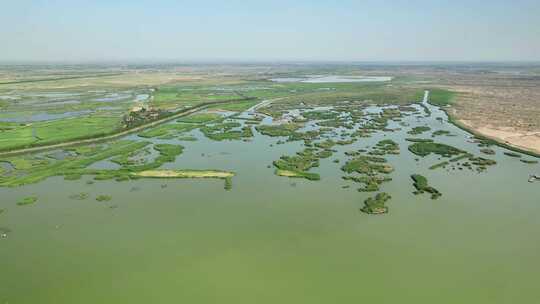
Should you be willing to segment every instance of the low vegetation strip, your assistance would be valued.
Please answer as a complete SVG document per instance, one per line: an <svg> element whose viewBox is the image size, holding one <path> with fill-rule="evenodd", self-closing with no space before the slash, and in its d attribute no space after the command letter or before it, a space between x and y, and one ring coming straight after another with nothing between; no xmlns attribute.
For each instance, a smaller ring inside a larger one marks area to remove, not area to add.
<svg viewBox="0 0 540 304"><path fill-rule="evenodd" d="M233 177L235 174L232 172L227 171L211 170L149 170L133 173L134 175L139 177L158 178L216 178L223 179Z"/></svg>
<svg viewBox="0 0 540 304"><path fill-rule="evenodd" d="M122 75L122 73L102 73L98 74L89 75L71 76L62 77L50 78L28 79L10 81L6 82L0 82L0 85L17 84L22 83L43 82L50 81L69 80L78 79L93 78L106 77Z"/></svg>
<svg viewBox="0 0 540 304"><path fill-rule="evenodd" d="M313 173L301 171L295 171L289 170L277 169L275 173L276 175L284 177L297 178L304 178L310 180L320 180L320 175L316 173Z"/></svg>

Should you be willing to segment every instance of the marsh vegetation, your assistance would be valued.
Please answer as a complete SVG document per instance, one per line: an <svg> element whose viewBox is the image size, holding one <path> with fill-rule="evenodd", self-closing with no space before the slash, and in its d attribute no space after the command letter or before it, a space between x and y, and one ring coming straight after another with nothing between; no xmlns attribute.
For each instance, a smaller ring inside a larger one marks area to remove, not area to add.
<svg viewBox="0 0 540 304"><path fill-rule="evenodd" d="M11 168L0 167L0 186L19 186L41 182L49 177L60 176L67 180L76 181L87 175L96 180L126 181L144 178L215 178L224 180L224 188L228 190L232 187L233 171L175 168L163 168L165 164L173 165L184 150L205 137L217 145L221 142L249 141L260 135L278 138L277 142L270 143L270 147L297 144L302 148L299 152L286 153L273 161L275 175L316 181L322 178L317 168L329 158L334 156L330 163L347 175L340 177L345 181L359 184L358 192L379 192L383 184L392 181L391 173L400 166L399 161L392 165L387 161L400 156L400 139L408 135L422 135L432 130L428 122L436 120L440 127L430 133L432 138L407 137L408 151L416 156L426 157L432 154L449 159L430 164L427 168L465 169L481 171L497 163L493 160L475 156L460 148L433 141L433 137L452 136L456 135L445 127L445 121L429 104L421 103L424 89L405 86L396 81L391 87L380 83L272 82L265 80L244 79L217 85L215 81L205 80L195 83L157 83L150 88L139 88L131 93L109 92L102 96L92 95L95 103L81 104L62 103L62 107L71 111L90 110L92 115L24 124L1 122L2 139L25 138L17 132L31 132L40 144L84 136L93 136L73 127L71 131L78 135L55 134L55 139L43 132L67 132L65 123L86 120L85 127L98 125L103 134L116 131L125 119L127 113L131 116L159 117L201 106L199 110L159 125L148 128L126 139L62 149L53 153L11 156L1 159ZM433 89L430 94L429 103L444 107L452 103L455 94L445 90ZM430 192L435 199L441 194L420 175L412 175L417 192ZM494 142L477 136L475 143L482 147L481 153L492 155L495 151L488 148ZM115 101L118 111L110 111L106 119L105 112L95 110L99 103ZM68 197L75 200L83 200L89 196L85 191ZM345 146L357 146L344 152L344 159L334 155ZM23 144L17 143L3 146L0 140L0 146L9 149ZM357 145L371 139L370 144L358 149ZM523 163L535 164L533 160L522 159ZM509 157L519 155L512 152L505 152ZM86 184L90 186L94 182L87 179ZM130 102L129 96L139 96ZM8 102L7 107L16 107ZM139 122L144 125L146 118ZM396 133L397 137L387 138Z"/></svg>
<svg viewBox="0 0 540 304"><path fill-rule="evenodd" d="M423 157L432 154L436 154L440 155L444 157L449 157L460 154L464 153L464 151L449 145L440 143L430 142L418 142L413 144L408 147L409 151L416 155Z"/></svg>
<svg viewBox="0 0 540 304"><path fill-rule="evenodd" d="M378 193L375 197L371 197L367 198L364 202L364 205L360 210L365 213L370 214L376 215L388 213L389 208L386 206L386 202L392 198L388 193L382 192L383 193Z"/></svg>
<svg viewBox="0 0 540 304"><path fill-rule="evenodd" d="M429 186L427 178L421 175L417 174L414 174L410 176L414 181L413 185L416 189L417 190L413 193L416 194L421 194L425 192L430 193L431 195L431 199L436 199L440 197L442 195L438 190L431 186Z"/></svg>
<svg viewBox="0 0 540 304"><path fill-rule="evenodd" d="M96 201L101 202L107 202L111 200L112 200L112 196L108 195L99 195L96 197Z"/></svg>
<svg viewBox="0 0 540 304"><path fill-rule="evenodd" d="M36 196L29 196L31 197L26 197L22 199L17 202L17 205L20 206L30 205L36 203L38 199Z"/></svg>

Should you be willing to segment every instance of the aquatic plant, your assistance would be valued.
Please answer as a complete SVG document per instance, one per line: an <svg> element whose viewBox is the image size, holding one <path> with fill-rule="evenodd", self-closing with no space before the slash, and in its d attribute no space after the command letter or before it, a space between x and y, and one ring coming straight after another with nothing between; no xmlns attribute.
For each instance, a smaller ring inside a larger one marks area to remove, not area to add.
<svg viewBox="0 0 540 304"><path fill-rule="evenodd" d="M322 130L308 130L310 131L302 132L296 132L296 131L291 133L288 138L287 141L291 141L304 140L306 146L307 145L311 144L311 141L314 140L318 139L321 135Z"/></svg>
<svg viewBox="0 0 540 304"><path fill-rule="evenodd" d="M523 155L512 152L503 152L503 154L508 156L510 157L521 158L522 156Z"/></svg>
<svg viewBox="0 0 540 304"><path fill-rule="evenodd" d="M380 157L360 155L346 162L341 168L341 170L347 173L358 172L356 173L371 175L378 173L388 174L394 170L393 167L386 163L386 159Z"/></svg>
<svg viewBox="0 0 540 304"><path fill-rule="evenodd" d="M302 116L308 120L328 120L337 118L340 114L336 112L330 111L304 111L303 113L302 111Z"/></svg>
<svg viewBox="0 0 540 304"><path fill-rule="evenodd" d="M425 117L427 117L431 116L432 112L431 111L425 104L421 103L418 104L423 108L423 109L425 113Z"/></svg>
<svg viewBox="0 0 540 304"><path fill-rule="evenodd" d="M480 152L481 152L488 155L495 155L496 153L493 149L485 148L481 149L480 148Z"/></svg>
<svg viewBox="0 0 540 304"><path fill-rule="evenodd" d="M421 175L417 174L410 175L414 182L413 185L416 189L415 194L420 194L426 192L430 193L431 195L431 199L436 199L442 195L438 190L428 185L428 181L427 178Z"/></svg>
<svg viewBox="0 0 540 304"><path fill-rule="evenodd" d="M355 141L354 139L350 139L348 140L338 140L336 143L336 144L341 145L348 145L354 143Z"/></svg>
<svg viewBox="0 0 540 304"><path fill-rule="evenodd" d="M397 143L390 139L385 139L387 140L382 140L377 143L374 150L371 151L370 154L375 155L395 154L399 154L400 153L399 149L399 145Z"/></svg>
<svg viewBox="0 0 540 304"><path fill-rule="evenodd" d="M421 134L430 130L431 130L431 128L427 126L418 126L413 128L409 131L407 133L412 135L416 135Z"/></svg>
<svg viewBox="0 0 540 304"><path fill-rule="evenodd" d="M355 182L364 184L364 186L358 189L358 191L363 192L370 192L379 191L379 185L383 183L384 182L388 182L392 180L392 178L385 176L380 176L374 175L376 176L343 176L342 178L345 180L350 180Z"/></svg>
<svg viewBox="0 0 540 304"><path fill-rule="evenodd" d="M70 199L77 200L84 200L88 198L89 196L89 194L87 193L77 193L79 194L74 194L69 196Z"/></svg>
<svg viewBox="0 0 540 304"><path fill-rule="evenodd" d="M360 210L365 213L375 215L388 213L389 208L385 205L386 202L391 199L391 197L388 193L384 192L380 193L378 193L375 197L371 197L367 198L364 202L364 205Z"/></svg>
<svg viewBox="0 0 540 304"><path fill-rule="evenodd" d="M408 147L409 151L415 154L423 157L428 155L432 153L447 157L454 155L465 153L465 152L455 147L444 144L432 142L418 142L413 144Z"/></svg>
<svg viewBox="0 0 540 304"><path fill-rule="evenodd" d="M231 190L232 188L232 177L226 177L224 180L224 189L227 190Z"/></svg>
<svg viewBox="0 0 540 304"><path fill-rule="evenodd" d="M494 160L484 158L480 157L471 157L469 159L473 165L485 167L486 166L492 166L497 164L498 163Z"/></svg>
<svg viewBox="0 0 540 304"><path fill-rule="evenodd" d="M321 178L318 174L306 172L311 168L319 166L319 157L315 153L316 149L311 148L307 148L293 156L281 156L279 160L274 161L273 164L278 169L276 172L277 175L291 177L300 177L305 178L311 180L318 180Z"/></svg>
<svg viewBox="0 0 540 304"><path fill-rule="evenodd" d="M462 160L462 159L471 158L473 157L473 155L469 153L464 153L466 154L460 155L458 156L450 159L449 162L456 162Z"/></svg>
<svg viewBox="0 0 540 304"><path fill-rule="evenodd" d="M432 133L432 137L441 136L441 135L452 136L451 132L446 130L438 130Z"/></svg>
<svg viewBox="0 0 540 304"><path fill-rule="evenodd" d="M443 161L445 162L441 162L436 164L429 167L430 170L432 170L442 167L444 167L450 163L447 161Z"/></svg>
<svg viewBox="0 0 540 304"><path fill-rule="evenodd" d="M24 174L0 177L0 186L19 186L27 184L36 183L52 176L67 176L65 175L77 176L80 174L96 174L107 171L101 170L95 170L87 169L88 166L96 162L119 155L132 152L146 146L151 143L145 142L123 141L119 141L107 146L107 149L93 149L91 153L79 156L75 158L67 158L63 160L54 162L41 166L32 168L32 170L24 171Z"/></svg>
<svg viewBox="0 0 540 304"><path fill-rule="evenodd" d="M38 198L35 196L30 196L32 197L27 197L17 202L17 205L20 206L28 205L33 204L36 202L37 202Z"/></svg>
<svg viewBox="0 0 540 304"><path fill-rule="evenodd" d="M322 142L315 143L315 147L317 147L323 149L330 149L337 143L330 139L327 140Z"/></svg>
<svg viewBox="0 0 540 304"><path fill-rule="evenodd" d="M309 172L303 171L293 171L289 170L277 169L275 172L276 175L285 177L296 178L304 178L309 180L316 181L320 180L320 175L316 173Z"/></svg>
<svg viewBox="0 0 540 304"><path fill-rule="evenodd" d="M300 124L288 123L290 124L270 125L260 125L255 127L256 130L261 134L273 137L282 136L289 136L293 134L293 132L300 128Z"/></svg>
<svg viewBox="0 0 540 304"><path fill-rule="evenodd" d="M191 136L185 136L181 137L176 138L180 141L195 141L199 140L195 137Z"/></svg>
<svg viewBox="0 0 540 304"><path fill-rule="evenodd" d="M323 159L332 156L333 152L332 150L327 150L329 149L320 151L315 154L317 158Z"/></svg>
<svg viewBox="0 0 540 304"><path fill-rule="evenodd" d="M407 138L404 140L411 142L432 142L435 140L430 139L416 138Z"/></svg>
<svg viewBox="0 0 540 304"><path fill-rule="evenodd" d="M96 197L96 201L102 202L106 202L111 200L113 198L109 195L100 195Z"/></svg>
<svg viewBox="0 0 540 304"><path fill-rule="evenodd" d="M206 137L216 141L229 140L238 140L244 138L252 137L253 135L252 130L250 126L244 126L239 130L233 130L242 126L239 122L224 122L210 125L206 125L200 128L201 131Z"/></svg>
<svg viewBox="0 0 540 304"><path fill-rule="evenodd" d="M82 175L80 173L74 172L73 173L69 173L65 175L64 176L64 180L72 181L81 179Z"/></svg>
<svg viewBox="0 0 540 304"><path fill-rule="evenodd" d="M5 238L6 238L11 231L12 230L6 227L0 227L0 237Z"/></svg>
<svg viewBox="0 0 540 304"><path fill-rule="evenodd" d="M488 138L478 137L480 136L475 136L473 139L475 140L473 141L477 143L479 147L489 147L497 144L496 141L493 140Z"/></svg>

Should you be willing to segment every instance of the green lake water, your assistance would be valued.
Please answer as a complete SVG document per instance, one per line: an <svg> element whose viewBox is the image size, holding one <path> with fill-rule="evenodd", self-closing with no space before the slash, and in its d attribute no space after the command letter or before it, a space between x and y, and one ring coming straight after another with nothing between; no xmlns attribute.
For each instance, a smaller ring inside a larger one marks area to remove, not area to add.
<svg viewBox="0 0 540 304"><path fill-rule="evenodd" d="M326 303L537 303L540 298L537 280L540 268L540 182L527 183L529 174L540 173L540 165L529 165L502 154L504 150L495 147L497 164L485 172L429 169L438 159L432 155L415 162L415 156L407 151L406 132L410 126L399 132L377 134L348 146L337 146L338 152L311 171L321 174L320 182L278 177L267 166L284 154L291 155L304 148L299 141L276 146L278 139L255 134L253 141L214 142L193 131L199 141L180 143L186 147L175 163L164 164L165 168L216 169L236 171L232 191L225 191L221 180L177 180L143 179L128 182L98 181L91 185L85 184L91 177L69 182L57 176L40 183L16 188L0 188L0 208L7 209L0 217L0 226L11 230L7 238L0 239L0 303ZM381 190L392 195L389 214L377 216L360 213L364 199L374 194L357 192L358 185L341 179L343 173L339 169L346 159L343 152L370 146L386 137L400 143L401 154L387 157L396 170L391 175L393 181L382 184ZM445 115L432 106L433 115L419 122L412 115L404 119L413 126L427 123L433 130L446 129L459 136L434 139L480 155L477 145L466 141L468 134L453 126L434 119ZM410 176L413 172L423 174L444 196L432 201L427 194L415 196ZM40 200L31 206L15 206L18 199L35 194ZM92 194L87 200L71 200L68 196L82 192ZM96 202L94 197L101 194L112 195L110 202ZM331 162L337 158L342 161L338 164Z"/></svg>

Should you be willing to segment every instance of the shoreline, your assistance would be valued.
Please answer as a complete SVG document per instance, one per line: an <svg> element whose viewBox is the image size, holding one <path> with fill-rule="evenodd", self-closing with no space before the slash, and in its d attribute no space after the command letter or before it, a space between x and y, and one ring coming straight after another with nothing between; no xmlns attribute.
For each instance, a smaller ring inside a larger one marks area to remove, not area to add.
<svg viewBox="0 0 540 304"><path fill-rule="evenodd" d="M488 140L492 142L493 144L506 149L533 157L540 158L540 151L526 147L516 145L506 142L504 139L484 134L476 129L472 127L465 124L457 118L450 113L449 114L448 108L442 107L438 107L445 112L448 118L448 122L478 138Z"/></svg>

